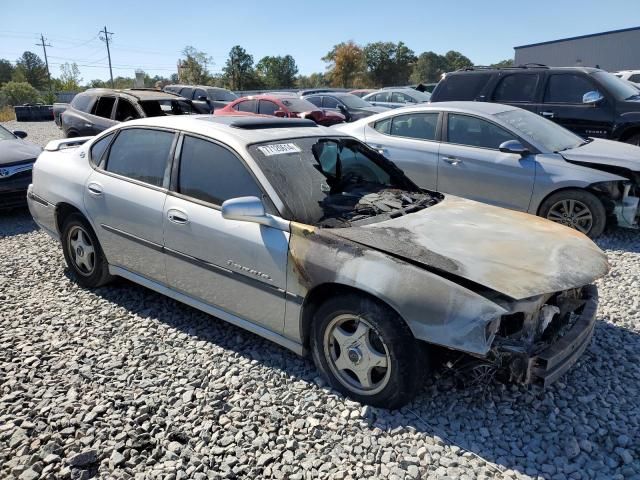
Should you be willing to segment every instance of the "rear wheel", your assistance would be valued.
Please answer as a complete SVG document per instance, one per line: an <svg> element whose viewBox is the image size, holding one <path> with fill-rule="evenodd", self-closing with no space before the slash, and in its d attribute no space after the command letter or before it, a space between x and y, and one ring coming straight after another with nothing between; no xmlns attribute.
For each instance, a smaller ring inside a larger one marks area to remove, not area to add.
<svg viewBox="0 0 640 480"><path fill-rule="evenodd" d="M77 283L86 288L93 288L101 286L110 281L113 277L109 274L107 261L93 230L82 215L73 213L65 220L62 229L62 243L65 260Z"/></svg>
<svg viewBox="0 0 640 480"><path fill-rule="evenodd" d="M428 369L427 358L422 344L416 340L403 320L390 308L367 297L352 294L333 298L327 301L318 309L313 322L311 336L312 355L317 368L335 389L361 402L384 408L398 408L412 399L422 386L424 374Z"/></svg>
<svg viewBox="0 0 640 480"><path fill-rule="evenodd" d="M540 207L539 214L543 217L577 230L593 238L597 237L603 232L606 225L606 211L600 199L596 196L588 191L575 189L561 191L551 195L544 201Z"/></svg>

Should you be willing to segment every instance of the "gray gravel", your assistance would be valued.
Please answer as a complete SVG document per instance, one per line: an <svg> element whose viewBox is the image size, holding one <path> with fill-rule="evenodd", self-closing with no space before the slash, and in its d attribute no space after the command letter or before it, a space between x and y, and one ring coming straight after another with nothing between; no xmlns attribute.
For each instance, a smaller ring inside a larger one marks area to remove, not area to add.
<svg viewBox="0 0 640 480"><path fill-rule="evenodd" d="M51 140L60 139L64 137L62 132L53 121L43 122L27 122L9 121L7 122L1 122L2 126L12 131L15 130L22 130L27 132L28 134L27 140L43 147Z"/></svg>
<svg viewBox="0 0 640 480"><path fill-rule="evenodd" d="M452 376L441 371L410 406L394 413L346 400L324 386L311 362L249 333L124 280L93 291L82 290L67 277L60 246L38 229L25 211L0 216L0 462L0 478L43 479L118 478L198 479L219 478L355 479L450 478L640 479L640 233L620 230L608 234L598 242L607 251L613 270L599 283L601 303L594 340L584 356L560 382L545 391L492 383L480 395L477 389L458 387Z"/></svg>

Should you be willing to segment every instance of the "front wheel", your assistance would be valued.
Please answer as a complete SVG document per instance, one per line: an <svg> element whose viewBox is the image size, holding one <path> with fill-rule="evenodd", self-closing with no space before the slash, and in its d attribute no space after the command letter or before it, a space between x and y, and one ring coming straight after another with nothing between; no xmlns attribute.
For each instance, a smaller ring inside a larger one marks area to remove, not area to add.
<svg viewBox="0 0 640 480"><path fill-rule="evenodd" d="M548 197L541 205L539 211L539 215L550 220L564 225L577 230L593 238L597 237L603 232L606 225L606 211L602 202L598 197L588 191L575 189L570 189L555 193Z"/></svg>
<svg viewBox="0 0 640 480"><path fill-rule="evenodd" d="M361 402L384 408L398 408L412 399L420 388L428 365L423 345L415 339L405 322L390 308L367 297L354 294L332 298L321 306L314 317L311 334L311 347L314 363L333 388Z"/></svg>

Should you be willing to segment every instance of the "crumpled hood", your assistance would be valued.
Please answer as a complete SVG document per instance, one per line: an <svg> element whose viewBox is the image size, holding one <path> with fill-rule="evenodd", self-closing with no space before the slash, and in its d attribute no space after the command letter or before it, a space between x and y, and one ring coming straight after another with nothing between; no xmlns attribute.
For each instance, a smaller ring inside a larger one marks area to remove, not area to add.
<svg viewBox="0 0 640 480"><path fill-rule="evenodd" d="M583 146L559 152L567 160L590 164L595 164L616 166L626 168L633 171L640 171L640 147L621 142L602 139L594 139Z"/></svg>
<svg viewBox="0 0 640 480"><path fill-rule="evenodd" d="M42 148L34 144L18 139L13 140L0 140L0 165L5 165L31 159L35 160L42 151Z"/></svg>
<svg viewBox="0 0 640 480"><path fill-rule="evenodd" d="M576 231L532 215L521 213L447 195L441 203L418 212L383 222L357 227L331 229L333 234L412 262L466 279L517 299L583 286L606 274L609 268L606 256L589 238Z"/></svg>

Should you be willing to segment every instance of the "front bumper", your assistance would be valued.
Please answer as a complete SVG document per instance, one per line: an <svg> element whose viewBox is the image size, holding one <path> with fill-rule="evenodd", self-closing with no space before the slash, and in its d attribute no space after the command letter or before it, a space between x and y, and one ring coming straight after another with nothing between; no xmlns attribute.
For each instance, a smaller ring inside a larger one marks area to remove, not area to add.
<svg viewBox="0 0 640 480"><path fill-rule="evenodd" d="M32 176L31 170L5 178L0 178L0 209L26 206L26 200L27 188L31 182Z"/></svg>
<svg viewBox="0 0 640 480"><path fill-rule="evenodd" d="M511 379L521 384L533 384L545 387L555 382L568 370L574 365L589 345L595 327L598 302L598 291L594 285L589 285L582 288L582 297L584 304L575 312L577 316L572 326L553 343L528 353L518 352L509 349L501 351L506 357Z"/></svg>

